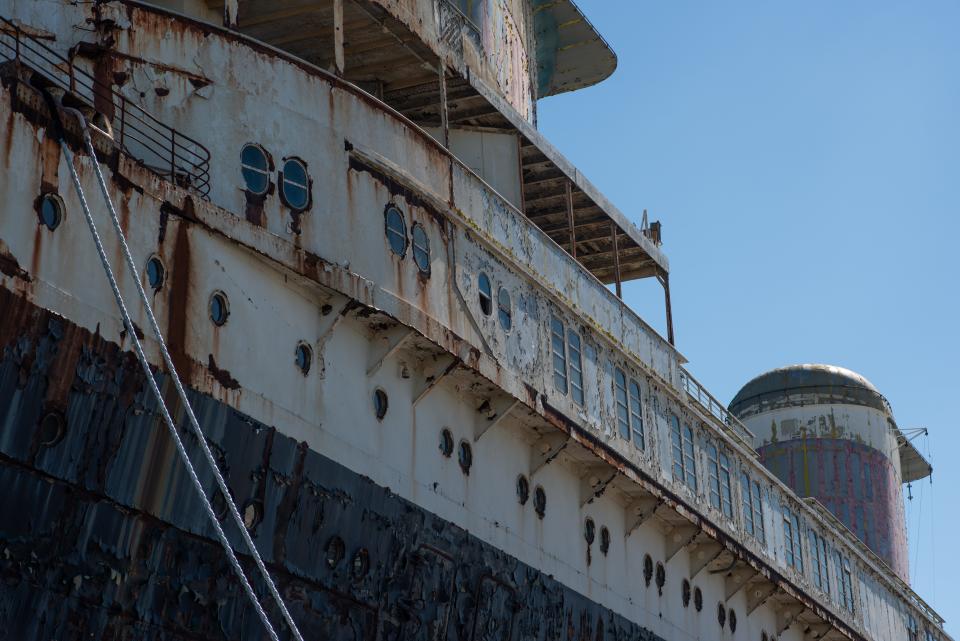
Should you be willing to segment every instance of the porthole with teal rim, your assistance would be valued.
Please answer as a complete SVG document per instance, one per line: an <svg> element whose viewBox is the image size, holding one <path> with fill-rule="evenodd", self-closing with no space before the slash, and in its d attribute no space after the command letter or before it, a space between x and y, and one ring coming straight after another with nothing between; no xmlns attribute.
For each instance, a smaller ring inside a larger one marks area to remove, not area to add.
<svg viewBox="0 0 960 641"><path fill-rule="evenodd" d="M498 294L498 316L501 327L506 331L510 330L512 326L512 311L510 295L506 288L500 287Z"/></svg>
<svg viewBox="0 0 960 641"><path fill-rule="evenodd" d="M304 376L305 376L309 373L312 362L312 351L310 347L307 343L301 341L297 345L295 351L295 362L297 367Z"/></svg>
<svg viewBox="0 0 960 641"><path fill-rule="evenodd" d="M281 186L280 193L282 201L290 208L297 211L301 211L307 208L310 200L309 181L306 165L299 158L290 158L284 161L281 177Z"/></svg>
<svg viewBox="0 0 960 641"><path fill-rule="evenodd" d="M147 261L145 269L148 285L152 290L157 291L162 287L165 279L165 269L161 260L156 256L152 256Z"/></svg>
<svg viewBox="0 0 960 641"><path fill-rule="evenodd" d="M385 211L385 231L390 248L397 255L403 257L406 251L408 240L405 220L402 212L395 205L389 205Z"/></svg>
<svg viewBox="0 0 960 641"><path fill-rule="evenodd" d="M429 276L431 270L430 255L430 245L428 236L423 226L418 223L414 223L411 229L413 258L420 272L425 275Z"/></svg>
<svg viewBox="0 0 960 641"><path fill-rule="evenodd" d="M226 295L223 292L217 291L211 295L209 306L209 312L211 321L217 326L221 326L225 324L229 315L229 307Z"/></svg>
<svg viewBox="0 0 960 641"><path fill-rule="evenodd" d="M241 168L246 190L255 195L262 195L267 193L270 183L270 162L266 151L258 145L250 143L243 146L241 153Z"/></svg>
<svg viewBox="0 0 960 641"><path fill-rule="evenodd" d="M48 228L48 230L53 231L60 225L63 219L64 209L63 201L57 194L51 193L47 193L42 196L40 204L40 219L42 224Z"/></svg>

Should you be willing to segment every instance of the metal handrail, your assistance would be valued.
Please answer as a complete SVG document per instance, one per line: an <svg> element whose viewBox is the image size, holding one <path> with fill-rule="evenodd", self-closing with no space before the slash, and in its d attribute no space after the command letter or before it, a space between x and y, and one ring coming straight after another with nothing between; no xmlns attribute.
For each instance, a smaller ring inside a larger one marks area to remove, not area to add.
<svg viewBox="0 0 960 641"><path fill-rule="evenodd" d="M680 375L681 385L690 397L739 436L752 450L754 434L734 415L685 369L680 367Z"/></svg>
<svg viewBox="0 0 960 641"><path fill-rule="evenodd" d="M51 49L8 19L0 16L0 58L22 64L55 87L95 104L97 99L109 101L113 109L112 135L119 151L154 172L181 186L193 188L206 198L210 190L210 153L202 144L163 122L113 89L74 64L73 60Z"/></svg>

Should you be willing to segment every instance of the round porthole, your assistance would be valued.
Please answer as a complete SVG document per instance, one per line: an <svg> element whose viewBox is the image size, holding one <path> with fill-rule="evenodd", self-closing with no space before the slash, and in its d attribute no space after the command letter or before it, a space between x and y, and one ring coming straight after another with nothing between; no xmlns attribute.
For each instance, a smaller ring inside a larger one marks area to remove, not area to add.
<svg viewBox="0 0 960 641"><path fill-rule="evenodd" d="M443 456L449 458L452 454L454 447L454 440L452 434L449 429L445 428L441 430L439 448Z"/></svg>
<svg viewBox="0 0 960 641"><path fill-rule="evenodd" d="M308 374L311 367L312 359L312 351L308 344L301 342L297 346L295 352L295 361L297 367L305 377Z"/></svg>
<svg viewBox="0 0 960 641"><path fill-rule="evenodd" d="M586 518L584 526L584 535L586 542L591 546L595 538L595 522L590 518Z"/></svg>
<svg viewBox="0 0 960 641"><path fill-rule="evenodd" d="M374 392L373 397L373 402L376 418L381 421L385 416L388 409L388 398L386 392L378 387Z"/></svg>
<svg viewBox="0 0 960 641"><path fill-rule="evenodd" d="M608 529L606 526L602 526L600 532L600 550L603 555L607 555L609 551L610 543L610 534Z"/></svg>
<svg viewBox="0 0 960 641"><path fill-rule="evenodd" d="M361 579L368 573L370 565L369 554L366 549L361 548L354 555L352 563L352 572L355 579Z"/></svg>
<svg viewBox="0 0 960 641"><path fill-rule="evenodd" d="M266 151L257 144L247 144L241 150L241 168L246 190L255 195L262 195L267 193L270 183L270 161Z"/></svg>
<svg viewBox="0 0 960 641"><path fill-rule="evenodd" d="M735 633L737 626L737 616L735 610L731 609L728 612L728 616L729 628L731 633Z"/></svg>
<svg viewBox="0 0 960 641"><path fill-rule="evenodd" d="M429 239L423 226L418 223L414 223L411 229L413 258L420 272L425 275L429 275L431 270L430 255L430 248Z"/></svg>
<svg viewBox="0 0 960 641"><path fill-rule="evenodd" d="M461 441L460 444L458 454L458 461L462 471L467 476L472 466L472 450L470 445L465 441Z"/></svg>
<svg viewBox="0 0 960 641"><path fill-rule="evenodd" d="M335 568L343 558L345 553L345 546L343 540L337 536L333 536L328 542L326 548L326 563L331 568Z"/></svg>
<svg viewBox="0 0 960 641"><path fill-rule="evenodd" d="M155 291L158 291L163 285L165 278L165 269L161 260L158 257L154 256L147 261L145 270L148 286Z"/></svg>
<svg viewBox="0 0 960 641"><path fill-rule="evenodd" d="M665 584L666 575L665 574L665 568L662 563L658 562L656 565L656 574L655 579L659 594L662 595L662 591Z"/></svg>
<svg viewBox="0 0 960 641"><path fill-rule="evenodd" d="M40 421L38 434L40 446L50 447L55 445L61 441L65 433L65 420L62 414L58 412L47 412Z"/></svg>
<svg viewBox="0 0 960 641"><path fill-rule="evenodd" d="M489 316L492 311L492 290L490 280L486 273L481 272L478 277L478 282L479 300L480 308L483 314Z"/></svg>
<svg viewBox="0 0 960 641"><path fill-rule="evenodd" d="M217 326L221 326L225 324L229 315L229 307L226 295L218 291L213 293L210 299L209 308L210 320Z"/></svg>
<svg viewBox="0 0 960 641"><path fill-rule="evenodd" d="M525 505L529 497L529 484L527 478L522 475L518 476L516 485L517 497L520 505Z"/></svg>
<svg viewBox="0 0 960 641"><path fill-rule="evenodd" d="M297 158L289 158L284 163L280 178L281 187L280 191L281 199L285 205L294 210L301 211L307 208L310 200L309 179L305 164Z"/></svg>
<svg viewBox="0 0 960 641"><path fill-rule="evenodd" d="M684 608L688 607L691 599L691 586L689 580L683 579L681 586L681 590L682 602Z"/></svg>
<svg viewBox="0 0 960 641"><path fill-rule="evenodd" d="M407 239L406 226L403 214L396 206L388 205L385 211L385 231L388 242L391 249L396 255L404 257L407 246Z"/></svg>
<svg viewBox="0 0 960 641"><path fill-rule="evenodd" d="M251 530L262 520L262 508L259 501L250 500L245 506L243 513L243 522L246 529Z"/></svg>
<svg viewBox="0 0 960 641"><path fill-rule="evenodd" d="M535 511L539 518L543 519L545 515L546 503L546 497L545 492L542 486L537 486L534 495L534 505Z"/></svg>
<svg viewBox="0 0 960 641"><path fill-rule="evenodd" d="M718 603L717 614L717 619L719 624L722 629L726 622L727 615L725 607L722 603Z"/></svg>
<svg viewBox="0 0 960 641"><path fill-rule="evenodd" d="M55 230L61 223L64 215L64 205L62 200L57 194L51 193L47 193L42 196L39 209L41 223L51 231Z"/></svg>
<svg viewBox="0 0 960 641"><path fill-rule="evenodd" d="M510 295L506 288L500 287L498 294L498 316L501 327L506 331L510 330L512 326L512 312Z"/></svg>
<svg viewBox="0 0 960 641"><path fill-rule="evenodd" d="M653 561L650 555L648 554L644 556L643 563L643 573L645 585L649 588L653 575Z"/></svg>
<svg viewBox="0 0 960 641"><path fill-rule="evenodd" d="M697 612L701 612L703 605L703 597L701 589L697 586L694 590L694 606Z"/></svg>

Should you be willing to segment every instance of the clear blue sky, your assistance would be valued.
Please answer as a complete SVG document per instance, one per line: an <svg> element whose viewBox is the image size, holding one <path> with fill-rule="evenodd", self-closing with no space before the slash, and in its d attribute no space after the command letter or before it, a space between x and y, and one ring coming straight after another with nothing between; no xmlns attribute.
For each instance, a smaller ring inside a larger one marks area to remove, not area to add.
<svg viewBox="0 0 960 641"><path fill-rule="evenodd" d="M914 485L908 516L913 587L947 619L947 632L960 639L960 556L956 551L960 511L953 502L960 491L960 425L954 409L960 398L960 269L957 265L960 233L960 2L713 2L580 0L580 6L619 55L618 71L598 86L540 101L538 126L623 211L639 222L642 209L663 222L664 248L669 258L677 343L693 373L726 403L745 381L770 368L802 362L823 362L846 366L865 375L889 398L901 427L929 427L935 478ZM655 283L628 283L624 298L657 328L663 329L662 293Z"/></svg>

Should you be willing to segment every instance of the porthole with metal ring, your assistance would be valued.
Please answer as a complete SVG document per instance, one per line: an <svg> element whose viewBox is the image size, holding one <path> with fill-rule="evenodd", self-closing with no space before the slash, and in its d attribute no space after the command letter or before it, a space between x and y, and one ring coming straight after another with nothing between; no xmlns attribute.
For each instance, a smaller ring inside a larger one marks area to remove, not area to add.
<svg viewBox="0 0 960 641"><path fill-rule="evenodd" d="M595 526L594 521L590 518L586 518L584 526L584 537L589 546L594 542L595 536Z"/></svg>
<svg viewBox="0 0 960 641"><path fill-rule="evenodd" d="M360 548L354 555L352 563L352 571L354 578L358 580L364 578L368 572L370 564L369 553L366 549Z"/></svg>
<svg viewBox="0 0 960 641"><path fill-rule="evenodd" d="M211 296L209 304L209 313L211 321L217 326L223 326L227 321L229 314L229 306L227 297L223 292L215 291Z"/></svg>
<svg viewBox="0 0 960 641"><path fill-rule="evenodd" d="M689 606L691 598L691 586L689 580L683 579L681 586L682 604L685 608Z"/></svg>
<svg viewBox="0 0 960 641"><path fill-rule="evenodd" d="M703 605L703 598L702 591L698 586L694 590L694 596L693 598L694 602L694 606L697 612L702 611Z"/></svg>
<svg viewBox="0 0 960 641"><path fill-rule="evenodd" d="M658 594L662 596L666 578L664 565L659 562L656 565L656 575L655 579L658 590Z"/></svg>
<svg viewBox="0 0 960 641"><path fill-rule="evenodd" d="M328 542L326 548L326 563L331 569L336 567L344 557L345 553L345 545L342 539L338 536L333 536Z"/></svg>
<svg viewBox="0 0 960 641"><path fill-rule="evenodd" d="M386 392L378 387L374 392L373 397L373 402L376 418L379 420L383 420L388 410L388 398Z"/></svg>
<svg viewBox="0 0 960 641"><path fill-rule="evenodd" d="M297 367L304 376L308 374L310 370L312 362L312 351L309 345L305 342L302 341L297 344L295 351L295 362Z"/></svg>
<svg viewBox="0 0 960 641"><path fill-rule="evenodd" d="M491 315L492 309L492 293L491 282L486 273L481 272L478 277L478 293L480 308L482 313L487 316Z"/></svg>
<svg viewBox="0 0 960 641"><path fill-rule="evenodd" d="M451 457L454 447L454 440L451 431L447 428L441 429L439 448L443 456L447 458Z"/></svg>
<svg viewBox="0 0 960 641"><path fill-rule="evenodd" d="M731 608L728 612L728 618L729 628L731 633L735 633L737 626L737 616L735 611Z"/></svg>
<svg viewBox="0 0 960 641"><path fill-rule="evenodd" d="M279 178L280 182L280 191L281 201L288 207L296 211L302 211L308 208L310 204L310 187L311 183L305 163L297 158L288 158L284 162Z"/></svg>
<svg viewBox="0 0 960 641"><path fill-rule="evenodd" d="M534 507L537 515L541 520L545 517L546 501L546 497L545 492L542 486L537 486L534 495Z"/></svg>
<svg viewBox="0 0 960 641"><path fill-rule="evenodd" d="M39 444L44 447L51 447L57 444L63 439L66 429L66 425L64 417L60 412L53 411L45 414L41 420L38 429Z"/></svg>
<svg viewBox="0 0 960 641"><path fill-rule="evenodd" d="M263 195L267 193L270 186L271 162L268 154L260 145L249 143L242 148L241 155L241 170L246 190L254 195Z"/></svg>
<svg viewBox="0 0 960 641"><path fill-rule="evenodd" d="M602 526L600 532L600 542L599 547L602 554L606 556L608 554L610 545L610 534L608 529L606 526Z"/></svg>
<svg viewBox="0 0 960 641"><path fill-rule="evenodd" d="M650 555L648 554L644 556L643 563L643 573L645 585L649 588L653 575L653 561Z"/></svg>
<svg viewBox="0 0 960 641"><path fill-rule="evenodd" d="M465 475L469 475L470 468L472 467L472 450L470 445L465 441L461 441L459 446L458 461L461 469Z"/></svg>
<svg viewBox="0 0 960 641"><path fill-rule="evenodd" d="M388 205L384 213L385 221L385 232L391 251L402 258L406 252L408 240L405 220L403 214L400 209L393 205Z"/></svg>
<svg viewBox="0 0 960 641"><path fill-rule="evenodd" d="M165 279L165 268L160 258L156 256L151 256L146 263L145 272L148 286L153 290L157 291L163 286Z"/></svg>
<svg viewBox="0 0 960 641"><path fill-rule="evenodd" d="M431 271L430 252L430 245L428 236L423 226L419 223L414 223L411 230L413 257L419 271L424 275L429 276Z"/></svg>
<svg viewBox="0 0 960 641"><path fill-rule="evenodd" d="M717 614L717 619L719 624L722 629L726 622L727 613L723 603L718 603Z"/></svg>
<svg viewBox="0 0 960 641"><path fill-rule="evenodd" d="M527 479L524 475L519 475L517 479L516 489L517 493L517 497L520 505L525 505L529 497L529 483Z"/></svg>
<svg viewBox="0 0 960 641"><path fill-rule="evenodd" d="M54 193L46 193L41 197L39 205L39 215L40 221L48 230L53 231L57 229L63 220L65 208L63 201L60 196Z"/></svg>
<svg viewBox="0 0 960 641"><path fill-rule="evenodd" d="M512 326L512 311L510 295L506 288L500 287L498 294L498 316L501 327L506 331L510 330Z"/></svg>

